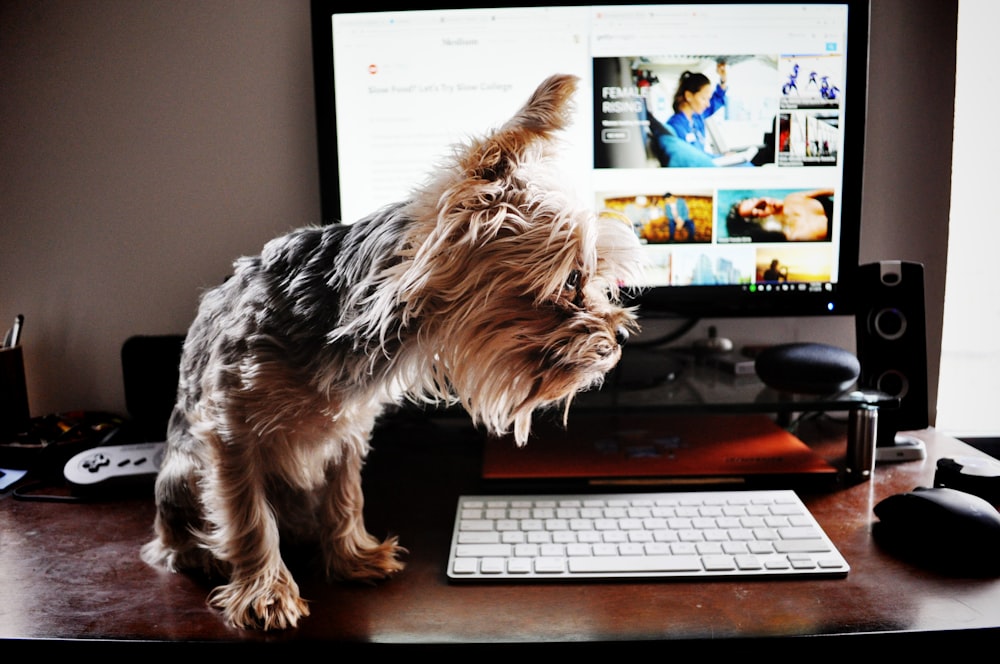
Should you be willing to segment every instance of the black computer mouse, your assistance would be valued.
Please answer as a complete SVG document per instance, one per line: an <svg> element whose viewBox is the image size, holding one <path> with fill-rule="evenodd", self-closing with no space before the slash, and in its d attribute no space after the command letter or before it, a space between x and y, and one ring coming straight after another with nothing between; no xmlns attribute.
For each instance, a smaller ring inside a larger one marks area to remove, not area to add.
<svg viewBox="0 0 1000 664"><path fill-rule="evenodd" d="M926 488L919 487L910 492L893 495L881 501L873 509L879 520L872 529L877 541L892 553L915 563L949 574L965 576L1000 575L1000 511L984 499L972 494L945 487Z"/></svg>

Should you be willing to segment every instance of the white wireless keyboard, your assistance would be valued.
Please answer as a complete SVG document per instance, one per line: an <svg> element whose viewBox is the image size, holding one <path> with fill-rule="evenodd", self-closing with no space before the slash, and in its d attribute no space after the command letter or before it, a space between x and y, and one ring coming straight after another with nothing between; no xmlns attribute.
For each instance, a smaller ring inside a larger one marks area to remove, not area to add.
<svg viewBox="0 0 1000 664"><path fill-rule="evenodd" d="M551 495L460 496L458 503L448 565L448 577L457 581L675 577L694 579L713 577L843 577L850 567L794 491L768 490L658 493Z"/></svg>

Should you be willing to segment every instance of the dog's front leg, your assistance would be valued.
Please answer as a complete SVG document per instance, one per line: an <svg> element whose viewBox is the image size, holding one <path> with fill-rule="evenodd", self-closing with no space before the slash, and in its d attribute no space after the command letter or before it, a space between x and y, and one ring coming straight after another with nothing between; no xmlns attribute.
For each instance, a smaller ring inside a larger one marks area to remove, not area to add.
<svg viewBox="0 0 1000 664"><path fill-rule="evenodd" d="M280 555L278 523L265 494L263 473L247 472L255 466L251 453L237 445L229 444L226 455L221 455L214 467L214 479L206 485L204 498L215 527L210 534L214 556L231 564L229 583L214 589L209 598L210 603L223 611L228 623L241 628L282 629L295 627L299 618L310 614L307 605L300 596L298 586Z"/></svg>
<svg viewBox="0 0 1000 664"><path fill-rule="evenodd" d="M321 508L321 529L320 537L328 576L332 579L366 580L370 581L384 578L402 570L404 565L397 557L406 550L399 546L395 537L380 541L367 532L363 516L364 499L362 490L361 473L363 459L355 448L351 447L340 459L330 465L327 471L326 498Z"/></svg>

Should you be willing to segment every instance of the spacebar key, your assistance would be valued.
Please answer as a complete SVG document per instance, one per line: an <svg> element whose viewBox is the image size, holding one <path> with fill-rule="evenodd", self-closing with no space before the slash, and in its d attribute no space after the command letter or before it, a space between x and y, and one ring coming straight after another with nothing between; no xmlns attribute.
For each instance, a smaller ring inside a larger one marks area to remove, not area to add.
<svg viewBox="0 0 1000 664"><path fill-rule="evenodd" d="M700 557L691 555L655 555L653 556L629 556L617 557L599 556L573 557L569 558L569 573L615 573L638 572L688 572L699 571L703 570Z"/></svg>

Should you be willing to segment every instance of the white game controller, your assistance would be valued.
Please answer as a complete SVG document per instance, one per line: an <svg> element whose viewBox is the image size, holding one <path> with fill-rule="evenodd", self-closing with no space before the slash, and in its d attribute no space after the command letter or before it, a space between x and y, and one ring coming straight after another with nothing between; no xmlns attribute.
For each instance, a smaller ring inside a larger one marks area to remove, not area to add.
<svg viewBox="0 0 1000 664"><path fill-rule="evenodd" d="M72 488L83 489L110 488L123 485L152 484L161 464L165 446L163 441L122 445L100 446L80 452L68 460L64 468L65 478Z"/></svg>

